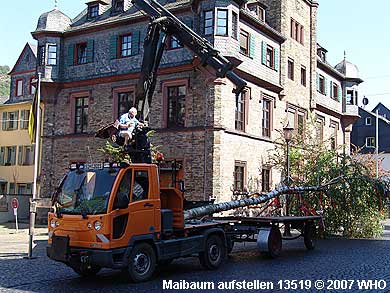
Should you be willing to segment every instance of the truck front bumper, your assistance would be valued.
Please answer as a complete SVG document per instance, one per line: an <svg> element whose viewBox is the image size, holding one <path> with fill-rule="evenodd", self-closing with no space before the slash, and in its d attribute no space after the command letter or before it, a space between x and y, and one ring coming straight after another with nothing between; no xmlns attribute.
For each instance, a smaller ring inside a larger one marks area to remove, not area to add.
<svg viewBox="0 0 390 293"><path fill-rule="evenodd" d="M72 266L72 264L86 264L95 265L101 267L116 269L121 269L127 267L128 263L128 253L131 249L131 247L120 248L104 250L73 247L69 247L69 238L65 237L53 236L52 244L46 247L46 253L49 258L66 264Z"/></svg>

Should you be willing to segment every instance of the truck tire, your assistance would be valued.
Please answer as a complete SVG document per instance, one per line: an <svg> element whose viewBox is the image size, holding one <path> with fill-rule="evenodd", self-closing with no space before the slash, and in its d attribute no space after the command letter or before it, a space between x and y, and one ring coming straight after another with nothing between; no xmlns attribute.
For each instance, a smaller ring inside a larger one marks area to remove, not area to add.
<svg viewBox="0 0 390 293"><path fill-rule="evenodd" d="M315 244L316 228L313 222L306 222L304 228L304 242L305 246L308 250L312 250L315 248Z"/></svg>
<svg viewBox="0 0 390 293"><path fill-rule="evenodd" d="M225 259L226 253L226 249L223 241L221 237L217 235L212 235L207 238L206 242L205 249L204 251L199 253L199 259L202 266L207 269L212 270L217 269L223 261Z"/></svg>
<svg viewBox="0 0 390 293"><path fill-rule="evenodd" d="M152 276L155 270L156 266L156 255L154 249L149 244L145 243L140 243L135 245L131 252L129 259L129 263L127 268L125 271L126 275L130 278L131 281L136 282L143 282L149 280Z"/></svg>
<svg viewBox="0 0 390 293"><path fill-rule="evenodd" d="M282 249L282 236L280 231L278 227L272 227L270 231L270 233L268 237L268 251L265 255L271 258L276 258L279 256Z"/></svg>

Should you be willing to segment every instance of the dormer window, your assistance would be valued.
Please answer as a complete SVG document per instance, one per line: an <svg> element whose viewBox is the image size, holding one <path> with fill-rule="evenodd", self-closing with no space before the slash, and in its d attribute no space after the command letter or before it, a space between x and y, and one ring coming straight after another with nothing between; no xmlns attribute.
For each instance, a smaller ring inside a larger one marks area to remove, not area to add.
<svg viewBox="0 0 390 293"><path fill-rule="evenodd" d="M249 3L247 7L250 12L254 15L260 20L264 22L265 20L265 11L264 7L261 6L260 3Z"/></svg>
<svg viewBox="0 0 390 293"><path fill-rule="evenodd" d="M320 52L319 50L319 55L320 59L324 62L326 62L326 52L321 50Z"/></svg>
<svg viewBox="0 0 390 293"><path fill-rule="evenodd" d="M90 5L88 8L88 17L90 18L94 18L98 16L99 14L99 4L93 4L95 5Z"/></svg>
<svg viewBox="0 0 390 293"><path fill-rule="evenodd" d="M123 12L124 10L124 0L114 0L113 3L113 12Z"/></svg>

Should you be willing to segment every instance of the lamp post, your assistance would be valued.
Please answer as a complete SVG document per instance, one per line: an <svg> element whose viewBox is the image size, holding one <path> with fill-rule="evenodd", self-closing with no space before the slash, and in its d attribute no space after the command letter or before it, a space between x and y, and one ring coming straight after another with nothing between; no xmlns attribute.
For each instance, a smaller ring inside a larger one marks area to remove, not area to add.
<svg viewBox="0 0 390 293"><path fill-rule="evenodd" d="M288 122L286 126L283 129L284 139L285 137L287 148L287 157L286 162L287 160L286 173L287 180L286 182L287 186L290 186L290 169L289 144L292 138L292 136L294 129ZM284 232L284 236L291 236L290 227L290 223L286 222ZM286 198L286 216L289 216L289 196L287 193Z"/></svg>

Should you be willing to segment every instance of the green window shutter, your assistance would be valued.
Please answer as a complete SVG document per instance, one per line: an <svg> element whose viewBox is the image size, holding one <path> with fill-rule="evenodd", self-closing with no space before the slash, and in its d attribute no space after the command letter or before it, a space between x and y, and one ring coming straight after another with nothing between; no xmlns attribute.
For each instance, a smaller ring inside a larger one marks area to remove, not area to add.
<svg viewBox="0 0 390 293"><path fill-rule="evenodd" d="M94 59L93 61L94 53L94 40L88 40L87 45L87 63L93 63Z"/></svg>
<svg viewBox="0 0 390 293"><path fill-rule="evenodd" d="M7 123L6 125L7 116L7 112L3 112L2 115L2 130L6 130L6 127Z"/></svg>
<svg viewBox="0 0 390 293"><path fill-rule="evenodd" d="M316 73L316 77L317 91L320 91L320 82L319 75L320 74Z"/></svg>
<svg viewBox="0 0 390 293"><path fill-rule="evenodd" d="M274 51L274 68L277 72L279 69L279 52L277 48L275 48Z"/></svg>
<svg viewBox="0 0 390 293"><path fill-rule="evenodd" d="M262 64L264 64L265 66L266 62L266 55L267 43L263 41L262 42Z"/></svg>
<svg viewBox="0 0 390 293"><path fill-rule="evenodd" d="M12 146L11 149L11 161L10 159L11 165L15 165L16 163L16 146Z"/></svg>
<svg viewBox="0 0 390 293"><path fill-rule="evenodd" d="M23 150L23 146L18 146L18 165L22 165L23 162L22 161Z"/></svg>
<svg viewBox="0 0 390 293"><path fill-rule="evenodd" d="M140 31L133 32L131 41L132 43L132 55L135 55L139 54L140 44Z"/></svg>
<svg viewBox="0 0 390 293"><path fill-rule="evenodd" d="M253 59L255 56L255 36L251 34L249 36L249 57Z"/></svg>
<svg viewBox="0 0 390 293"><path fill-rule="evenodd" d="M328 81L326 77L324 77L324 95L327 96L328 94Z"/></svg>
<svg viewBox="0 0 390 293"><path fill-rule="evenodd" d="M112 59L116 59L117 57L118 41L118 36L114 35L110 37L110 58Z"/></svg>
<svg viewBox="0 0 390 293"><path fill-rule="evenodd" d="M342 90L341 86L338 86L338 101L341 102L342 98Z"/></svg>
<svg viewBox="0 0 390 293"><path fill-rule="evenodd" d="M71 66L74 65L74 44L68 46L66 64L67 62L67 66Z"/></svg>

